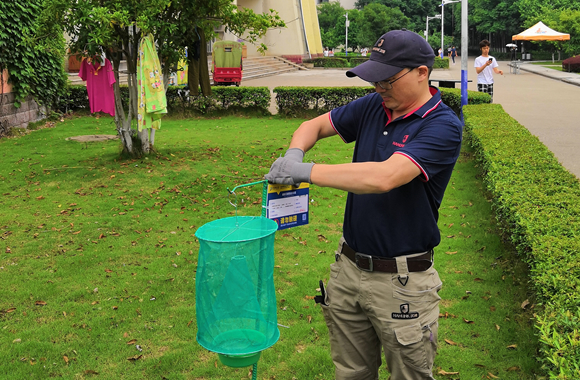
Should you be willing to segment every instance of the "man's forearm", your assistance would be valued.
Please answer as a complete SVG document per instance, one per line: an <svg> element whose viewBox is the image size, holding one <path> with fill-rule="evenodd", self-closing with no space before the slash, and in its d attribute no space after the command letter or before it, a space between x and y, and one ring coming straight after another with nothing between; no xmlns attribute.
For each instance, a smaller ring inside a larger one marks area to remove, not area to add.
<svg viewBox="0 0 580 380"><path fill-rule="evenodd" d="M312 183L324 187L330 187L358 194L373 194L384 193L401 186L409 182L421 173L420 169L405 156L396 154L386 161L380 162L349 163L345 164L329 165L316 164L312 169L310 178Z"/></svg>
<svg viewBox="0 0 580 380"><path fill-rule="evenodd" d="M294 133L289 148L297 148L301 149L305 152L311 149L316 143L320 139L334 135L336 133L330 124L328 113L305 122L301 124L299 128Z"/></svg>

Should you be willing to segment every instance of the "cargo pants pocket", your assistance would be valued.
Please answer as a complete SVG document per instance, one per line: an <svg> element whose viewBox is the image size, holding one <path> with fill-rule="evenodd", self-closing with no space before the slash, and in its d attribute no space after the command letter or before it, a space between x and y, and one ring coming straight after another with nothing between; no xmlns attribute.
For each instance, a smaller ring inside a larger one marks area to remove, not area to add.
<svg viewBox="0 0 580 380"><path fill-rule="evenodd" d="M398 327L394 329L395 338L399 346L400 363L403 365L399 368L390 368L395 378L408 379L431 379L434 359L437 347L436 341L437 329L437 320L427 325L423 326L418 322L404 326Z"/></svg>

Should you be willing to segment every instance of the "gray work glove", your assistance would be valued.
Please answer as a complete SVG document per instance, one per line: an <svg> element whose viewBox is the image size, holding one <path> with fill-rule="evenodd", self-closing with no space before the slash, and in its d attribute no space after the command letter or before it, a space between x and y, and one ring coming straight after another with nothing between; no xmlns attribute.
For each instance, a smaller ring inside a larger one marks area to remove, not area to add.
<svg viewBox="0 0 580 380"><path fill-rule="evenodd" d="M271 167L269 172L265 177L269 182L273 183L298 186L302 182L306 182L311 183L310 178L311 170L315 163L302 163L301 160L304 153L300 149L294 148L288 150L285 156L277 159Z"/></svg>
<svg viewBox="0 0 580 380"><path fill-rule="evenodd" d="M299 148L291 148L286 151L284 157L292 160L299 163L302 163L305 152Z"/></svg>

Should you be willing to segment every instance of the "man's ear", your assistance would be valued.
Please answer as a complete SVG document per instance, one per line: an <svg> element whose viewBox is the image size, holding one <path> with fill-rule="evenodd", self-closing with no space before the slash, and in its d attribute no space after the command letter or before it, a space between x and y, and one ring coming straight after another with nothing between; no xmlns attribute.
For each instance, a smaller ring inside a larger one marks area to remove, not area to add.
<svg viewBox="0 0 580 380"><path fill-rule="evenodd" d="M421 81L428 79L429 75L429 70L427 66L419 66L417 69L417 71Z"/></svg>

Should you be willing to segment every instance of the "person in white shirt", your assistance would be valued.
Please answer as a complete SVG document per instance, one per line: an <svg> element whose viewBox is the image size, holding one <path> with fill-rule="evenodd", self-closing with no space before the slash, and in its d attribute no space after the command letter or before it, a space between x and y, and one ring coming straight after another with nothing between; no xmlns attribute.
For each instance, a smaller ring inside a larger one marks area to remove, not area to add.
<svg viewBox="0 0 580 380"><path fill-rule="evenodd" d="M480 42L480 48L483 54L478 57L475 60L474 66L478 75L478 91L490 94L493 103L493 83L494 85L493 73L503 75L503 71L498 68L498 64L495 58L489 55L490 42L485 39Z"/></svg>

